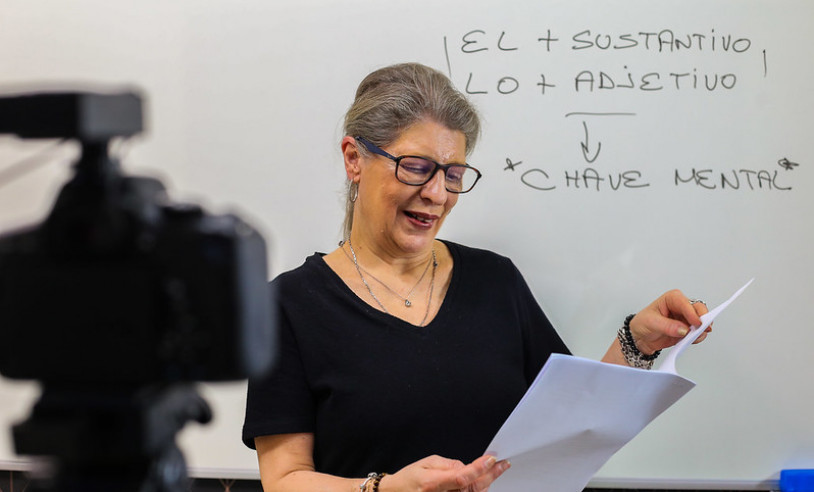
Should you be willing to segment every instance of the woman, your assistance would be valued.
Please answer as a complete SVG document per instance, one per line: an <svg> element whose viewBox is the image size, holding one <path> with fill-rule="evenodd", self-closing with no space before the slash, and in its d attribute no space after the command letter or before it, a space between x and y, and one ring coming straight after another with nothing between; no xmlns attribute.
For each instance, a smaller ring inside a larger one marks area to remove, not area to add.
<svg viewBox="0 0 814 492"><path fill-rule="evenodd" d="M460 196L473 188L481 174L465 163L479 135L478 114L443 74L419 64L401 64L374 71L360 85L345 120L345 136L340 143L349 185L344 241L332 253L311 255L302 266L277 278L272 284L277 291L281 336L281 358L276 368L266 379L250 381L244 442L257 449L263 487L268 491L334 490L338 491L485 490L510 464L481 454L551 353L569 351L548 321L519 272L508 258L435 238ZM602 360L619 364L649 366L658 350L674 345L706 310L704 304L692 304L680 291L670 291L627 321Z"/></svg>

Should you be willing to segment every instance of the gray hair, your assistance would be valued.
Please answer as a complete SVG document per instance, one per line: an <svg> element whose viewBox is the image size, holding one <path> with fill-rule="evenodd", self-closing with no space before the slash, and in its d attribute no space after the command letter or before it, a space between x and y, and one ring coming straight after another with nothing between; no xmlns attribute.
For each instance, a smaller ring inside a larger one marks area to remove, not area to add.
<svg viewBox="0 0 814 492"><path fill-rule="evenodd" d="M447 76L432 68L416 63L404 63L381 68L369 74L359 85L353 103L345 115L344 126L344 135L353 137L362 136L379 147L383 147L397 140L403 131L423 119L429 119L464 134L466 142L466 154L469 155L474 148L480 133L480 121L477 111L464 95L454 87ZM352 226L355 196L358 192L356 183L349 182L346 198L346 211L343 230L345 238L349 237ZM368 155L367 149L363 146L358 146L361 155Z"/></svg>

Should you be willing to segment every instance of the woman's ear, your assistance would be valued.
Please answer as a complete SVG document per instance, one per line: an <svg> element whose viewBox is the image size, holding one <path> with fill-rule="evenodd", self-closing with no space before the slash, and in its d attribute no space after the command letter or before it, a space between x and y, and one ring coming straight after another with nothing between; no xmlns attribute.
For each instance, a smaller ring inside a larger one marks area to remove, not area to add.
<svg viewBox="0 0 814 492"><path fill-rule="evenodd" d="M358 148L358 144L354 138L350 136L345 136L341 142L341 148L343 156L346 173L348 180L352 182L358 183L360 178L361 170L361 155Z"/></svg>

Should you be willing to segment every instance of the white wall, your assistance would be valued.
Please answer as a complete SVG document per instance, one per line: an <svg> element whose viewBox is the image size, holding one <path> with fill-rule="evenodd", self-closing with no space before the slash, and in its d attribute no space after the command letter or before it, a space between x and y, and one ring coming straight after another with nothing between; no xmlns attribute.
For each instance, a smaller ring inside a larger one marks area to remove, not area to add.
<svg viewBox="0 0 814 492"><path fill-rule="evenodd" d="M201 200L217 211L236 207L269 235L274 274L297 265L312 251L331 251L339 237L343 177L338 149L341 119L359 80L373 68L401 61L420 61L447 72L461 89L470 91L485 119L484 137L470 161L486 175L473 194L462 197L442 237L502 252L516 260L548 314L576 354L600 358L621 320L666 289L678 287L715 305L753 276L757 282L716 323L713 336L679 361L679 370L699 386L609 462L597 480L757 485L776 476L781 468L811 467L814 460L814 399L808 363L814 335L808 313L814 268L810 253L814 152L810 146L814 105L809 37L814 27L814 4L805 0L523 1L494 3L483 0L393 2L308 0L139 2L7 0L0 7L0 83L55 81L136 84L149 95L148 134L134 144L125 161L130 172L161 174L177 199ZM244 387L237 384L204 388L218 415L213 426L186 430L182 441L192 467L253 474L256 458L239 443ZM0 188L0 224L15 225L41 217L67 173L56 163ZM3 381L0 414L3 425L25 412L32 389ZM665 30L693 43L691 49L660 49L656 34ZM3 163L35 150L2 139ZM604 46L607 34L620 49L579 48L596 39ZM595 74L594 90L574 80L584 70ZM740 189L721 188L721 175L740 177ZM634 180L641 188L618 187L620 174ZM706 90L704 76L718 74L717 89ZM0 438L0 459L12 456L9 443ZM676 182L676 174L687 180L696 169L700 181ZM788 170L778 164L783 158L800 165ZM579 146L587 140L587 158Z"/></svg>

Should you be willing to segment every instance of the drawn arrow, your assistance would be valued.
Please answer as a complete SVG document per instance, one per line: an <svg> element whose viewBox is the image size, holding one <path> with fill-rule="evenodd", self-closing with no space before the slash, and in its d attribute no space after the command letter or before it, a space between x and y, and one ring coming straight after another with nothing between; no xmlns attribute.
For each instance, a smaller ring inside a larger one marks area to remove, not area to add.
<svg viewBox="0 0 814 492"><path fill-rule="evenodd" d="M581 142L581 146L583 154L583 156L588 163L593 163L597 159L601 149L601 141L597 145L596 152L594 153L593 158L589 158L589 138L587 125L585 121L583 121L583 125L585 133L585 141Z"/></svg>

